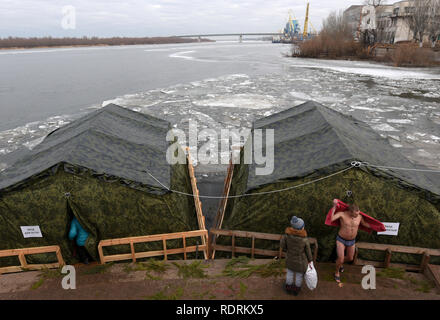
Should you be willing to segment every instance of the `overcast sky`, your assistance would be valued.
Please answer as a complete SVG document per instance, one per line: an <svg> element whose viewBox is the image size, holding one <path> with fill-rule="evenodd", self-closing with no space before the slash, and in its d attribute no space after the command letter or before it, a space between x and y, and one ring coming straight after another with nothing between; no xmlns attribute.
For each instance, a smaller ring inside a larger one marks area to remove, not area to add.
<svg viewBox="0 0 440 320"><path fill-rule="evenodd" d="M307 0L301 0L167 0L0 0L0 37L17 36L51 36L55 37L72 36L164 36L188 34L214 33L261 32L275 32L281 29L287 21L289 8L293 11L294 15L303 26ZM310 18L313 25L316 29L320 29L322 20L332 11L346 8L353 4L359 4L364 0L310 0ZM62 8L69 5L74 6L76 13L76 28L72 30L62 28L62 21L63 17Z"/></svg>

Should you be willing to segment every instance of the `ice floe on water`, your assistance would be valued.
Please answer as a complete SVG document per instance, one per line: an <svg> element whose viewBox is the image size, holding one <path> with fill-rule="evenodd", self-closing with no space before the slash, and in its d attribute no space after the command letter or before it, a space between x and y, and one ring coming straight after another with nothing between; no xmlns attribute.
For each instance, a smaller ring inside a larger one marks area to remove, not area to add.
<svg viewBox="0 0 440 320"><path fill-rule="evenodd" d="M20 127L0 132L0 156L7 154L20 148L21 147L25 147L31 150L36 146L43 141L45 136L52 131L71 122L73 120L91 111L89 109L85 112L73 115L65 115L50 117L45 120L32 122Z"/></svg>
<svg viewBox="0 0 440 320"><path fill-rule="evenodd" d="M436 73L426 72L429 69L397 68L376 63L366 62L357 62L338 60L333 61L329 60L303 59L293 59L288 65L300 68L323 69L339 73L340 74L351 74L374 77L375 78L387 78L396 80L415 79L421 80L426 79L432 79L430 80L440 79L440 74ZM341 81L344 77L338 76Z"/></svg>
<svg viewBox="0 0 440 320"><path fill-rule="evenodd" d="M440 98L440 75L421 70L394 69L389 67L366 63L338 62L332 68L329 62L315 62L308 60L291 59L286 61L282 72L254 75L239 73L184 83L168 87L123 95L94 106L85 106L84 112L90 112L97 108L113 103L169 121L174 128L187 130L189 121L197 121L200 129L209 128L219 131L224 128L250 128L255 120L271 115L309 100L320 102L326 106L364 121L380 134L412 161L440 169L440 101L436 100ZM47 133L83 115L83 114L54 117L0 133L0 156L23 146L34 148ZM187 52L180 51L180 55L189 57L193 53Z"/></svg>
<svg viewBox="0 0 440 320"><path fill-rule="evenodd" d="M412 120L408 119L387 119L387 122L397 124L412 124L413 122Z"/></svg>
<svg viewBox="0 0 440 320"><path fill-rule="evenodd" d="M377 125L372 125L372 127L374 130L381 131L386 131L390 132L394 131L398 131L397 129L387 124L379 124Z"/></svg>
<svg viewBox="0 0 440 320"><path fill-rule="evenodd" d="M193 101L193 104L197 106L208 107L237 108L256 109L267 109L273 107L275 101L274 97L267 95L264 96L255 94L238 94L230 96L225 96L217 98L206 99L206 100Z"/></svg>

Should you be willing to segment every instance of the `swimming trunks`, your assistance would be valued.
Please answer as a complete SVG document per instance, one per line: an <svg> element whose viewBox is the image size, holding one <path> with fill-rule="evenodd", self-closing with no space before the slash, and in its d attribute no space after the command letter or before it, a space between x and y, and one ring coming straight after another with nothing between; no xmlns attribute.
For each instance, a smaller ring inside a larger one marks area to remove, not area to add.
<svg viewBox="0 0 440 320"><path fill-rule="evenodd" d="M345 245L346 247L350 247L354 245L355 245L355 239L351 240L347 240L339 236L339 233L336 238L336 241L338 241Z"/></svg>

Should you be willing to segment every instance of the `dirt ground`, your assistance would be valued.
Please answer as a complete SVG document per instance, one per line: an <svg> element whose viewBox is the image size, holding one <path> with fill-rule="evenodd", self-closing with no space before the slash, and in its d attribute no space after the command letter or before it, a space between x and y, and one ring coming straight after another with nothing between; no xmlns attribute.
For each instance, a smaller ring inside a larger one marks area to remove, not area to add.
<svg viewBox="0 0 440 320"><path fill-rule="evenodd" d="M76 290L64 290L61 285L63 276L59 270L32 271L0 275L0 300L110 300L114 299L159 300L274 300L298 299L343 300L440 300L440 293L431 281L422 274L393 270L386 272L382 269L377 269L376 290L364 290L361 286L362 275L360 266L346 266L342 278L343 286L339 287L333 279L334 264L320 262L317 266L319 280L318 287L313 291L308 290L304 283L301 293L297 297L287 294L284 290L284 272L267 277L255 273L242 277L222 273L230 260L215 260L213 261L198 261L199 265L185 276L178 273L179 268L170 261L166 262L167 270L161 273L157 270L146 270L142 264L120 263L102 266L95 264L85 266L76 264ZM250 265L261 265L271 263L271 260L251 260ZM175 261L179 265L188 265L195 261Z"/></svg>

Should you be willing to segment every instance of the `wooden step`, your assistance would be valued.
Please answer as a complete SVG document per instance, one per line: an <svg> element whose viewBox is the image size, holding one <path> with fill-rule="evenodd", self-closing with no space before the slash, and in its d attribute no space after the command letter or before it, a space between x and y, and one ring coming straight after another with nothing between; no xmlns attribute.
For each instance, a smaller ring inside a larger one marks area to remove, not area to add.
<svg viewBox="0 0 440 320"><path fill-rule="evenodd" d="M438 265L428 264L426 269L425 270L425 275L432 280L433 280L438 290L440 290L440 266Z"/></svg>

